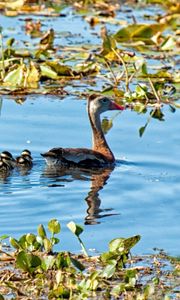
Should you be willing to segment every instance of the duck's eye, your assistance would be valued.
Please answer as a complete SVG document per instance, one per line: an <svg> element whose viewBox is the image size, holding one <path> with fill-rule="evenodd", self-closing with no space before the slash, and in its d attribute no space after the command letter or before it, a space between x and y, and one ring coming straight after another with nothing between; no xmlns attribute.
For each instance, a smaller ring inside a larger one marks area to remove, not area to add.
<svg viewBox="0 0 180 300"><path fill-rule="evenodd" d="M108 101L108 99L107 98L103 98L101 101L103 102L101 103L107 103Z"/></svg>

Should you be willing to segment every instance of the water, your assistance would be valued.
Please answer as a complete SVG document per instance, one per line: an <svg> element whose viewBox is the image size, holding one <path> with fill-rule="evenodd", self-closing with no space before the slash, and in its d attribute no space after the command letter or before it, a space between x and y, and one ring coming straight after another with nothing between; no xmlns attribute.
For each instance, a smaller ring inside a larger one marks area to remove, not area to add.
<svg viewBox="0 0 180 300"><path fill-rule="evenodd" d="M57 218L63 227L60 236L61 242L59 248L74 251L80 251L80 246L66 226L70 220L85 226L82 238L88 249L95 249L100 252L106 250L108 242L112 239L118 237L127 237L133 235L140 234L142 238L138 245L134 248L134 253L142 254L151 253L153 247L164 248L171 255L179 255L179 198L180 188L179 183L180 179L179 138L179 111L173 114L164 106L165 122L152 119L141 139L138 134L138 129L145 124L147 115L138 115L134 112L127 110L118 115L114 120L113 127L107 135L107 139L115 155L117 162L115 169L93 173L75 170L65 170L61 172L48 171L44 161L40 154L55 146L70 147L91 147L91 132L86 111L86 99L79 100L69 95L63 100L57 97L41 96L29 96L23 104L17 104L12 97L3 97L0 121L0 151L7 149L16 156L25 148L31 149L34 160L34 167L26 173L15 171L6 178L0 178L0 234L7 234L17 237L28 232L35 232L39 223L46 225L51 218ZM114 112L107 112L104 116L113 117Z"/></svg>
<svg viewBox="0 0 180 300"><path fill-rule="evenodd" d="M16 237L28 232L35 232L39 223L46 225L51 218L56 218L60 221L62 228L60 236L61 242L59 248L74 251L80 251L80 245L66 226L70 220L85 226L82 238L87 248L100 252L105 251L110 240L117 237L126 237L138 234L142 236L141 240L134 249L134 253L141 254L151 253L153 247L164 248L170 255L179 255L179 216L180 170L179 111L173 114L165 106L163 110L165 114L165 123L152 119L141 139L137 131L147 122L147 115L138 115L134 112L127 110L117 116L113 122L113 127L107 135L107 139L117 159L116 167L112 170L104 170L96 173L74 170L64 170L57 172L47 169L44 161L40 154L53 147L91 147L91 131L86 112L86 99L78 100L72 93L87 92L88 88L99 91L105 84L101 76L94 79L78 81L65 82L65 89L71 93L61 99L54 96L29 96L25 99L2 96L2 106L0 118L0 151L7 150L18 156L23 149L28 148L32 152L34 164L32 169L25 173L15 170L6 178L0 177L0 234L7 234ZM63 11L67 17L54 17L30 16L35 20L41 20L43 33L52 27L55 31L55 46L58 55L63 58L69 58L70 48L76 46L87 52L88 44L91 50L101 49L102 41L100 34L102 23L98 24L95 28L91 28L81 14L75 13L67 8ZM9 37L15 38L14 48L19 49L36 49L40 38L31 38L24 30L26 15L10 18L0 15L0 22L3 27L4 44ZM117 20L130 24L134 15L138 22L154 22L153 17L155 13L165 13L156 6L133 9L122 5L117 13ZM158 61L147 57L148 67L162 67L163 63L169 64L168 60ZM119 28L120 24L106 23L108 32L115 33ZM86 58L78 58L77 52L75 61L67 61L70 65L76 64ZM105 116L114 117L113 113L107 112ZM144 20L144 14L149 15L149 19ZM26 100L21 104L17 103Z"/></svg>

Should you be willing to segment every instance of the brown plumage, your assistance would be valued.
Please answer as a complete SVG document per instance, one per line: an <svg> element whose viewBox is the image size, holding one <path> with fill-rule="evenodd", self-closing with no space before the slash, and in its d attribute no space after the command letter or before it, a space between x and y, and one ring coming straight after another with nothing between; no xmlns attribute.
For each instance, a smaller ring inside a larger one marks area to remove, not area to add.
<svg viewBox="0 0 180 300"><path fill-rule="evenodd" d="M80 148L54 148L43 154L41 154L45 159L49 166L67 166L90 167L101 167L109 165L114 163L115 159L113 154L107 143L101 125L100 114L106 111L111 110L122 110L125 108L113 102L110 98L103 96L91 95L88 100L88 114L92 130L93 136L93 145L92 149Z"/></svg>
<svg viewBox="0 0 180 300"><path fill-rule="evenodd" d="M12 155L9 151L2 151L4 152L0 153L0 172L7 172L13 169L14 169L16 162L15 164L15 160Z"/></svg>
<svg viewBox="0 0 180 300"><path fill-rule="evenodd" d="M31 152L28 150L26 149L22 151L20 156L16 158L16 163L18 167L29 168L31 168L33 163L32 164L33 157L32 159Z"/></svg>

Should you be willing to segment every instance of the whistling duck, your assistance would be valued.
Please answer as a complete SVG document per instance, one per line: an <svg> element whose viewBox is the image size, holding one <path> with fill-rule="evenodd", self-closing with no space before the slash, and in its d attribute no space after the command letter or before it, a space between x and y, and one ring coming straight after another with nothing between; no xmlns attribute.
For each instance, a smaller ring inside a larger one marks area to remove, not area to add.
<svg viewBox="0 0 180 300"><path fill-rule="evenodd" d="M0 171L4 172L9 171L13 169L14 169L16 162L15 164L15 160L10 152L6 151L2 151L4 152L0 153Z"/></svg>
<svg viewBox="0 0 180 300"><path fill-rule="evenodd" d="M28 168L32 167L33 162L32 164L33 157L32 159L31 152L28 150L26 149L22 151L20 156L16 158L16 162L18 167Z"/></svg>
<svg viewBox="0 0 180 300"><path fill-rule="evenodd" d="M93 94L89 97L87 111L88 109L88 114L92 130L93 138L93 145L92 149L80 148L54 148L43 154L41 154L45 159L49 167L50 166L73 166L90 168L93 167L102 167L114 164L115 160L114 156L107 143L101 126L100 114L109 110L122 110L125 108L119 105L114 102L109 98L104 96L98 96Z"/></svg>

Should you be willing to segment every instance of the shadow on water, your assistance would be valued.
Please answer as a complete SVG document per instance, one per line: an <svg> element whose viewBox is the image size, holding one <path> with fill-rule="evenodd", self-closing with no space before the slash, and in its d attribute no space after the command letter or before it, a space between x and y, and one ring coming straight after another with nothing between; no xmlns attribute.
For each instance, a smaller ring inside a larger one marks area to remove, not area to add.
<svg viewBox="0 0 180 300"><path fill-rule="evenodd" d="M99 196L99 191L103 189L107 182L111 174L115 167L109 168L93 169L71 168L50 168L46 166L43 172L42 177L54 178L54 182L47 186L51 187L64 186L63 182L75 181L73 180L91 181L90 189L85 200L88 206L87 213L84 220L85 225L93 225L101 223L98 220L98 219L110 216L117 215L119 214L111 213L112 209L113 208L103 209L100 208L101 204L101 200Z"/></svg>

